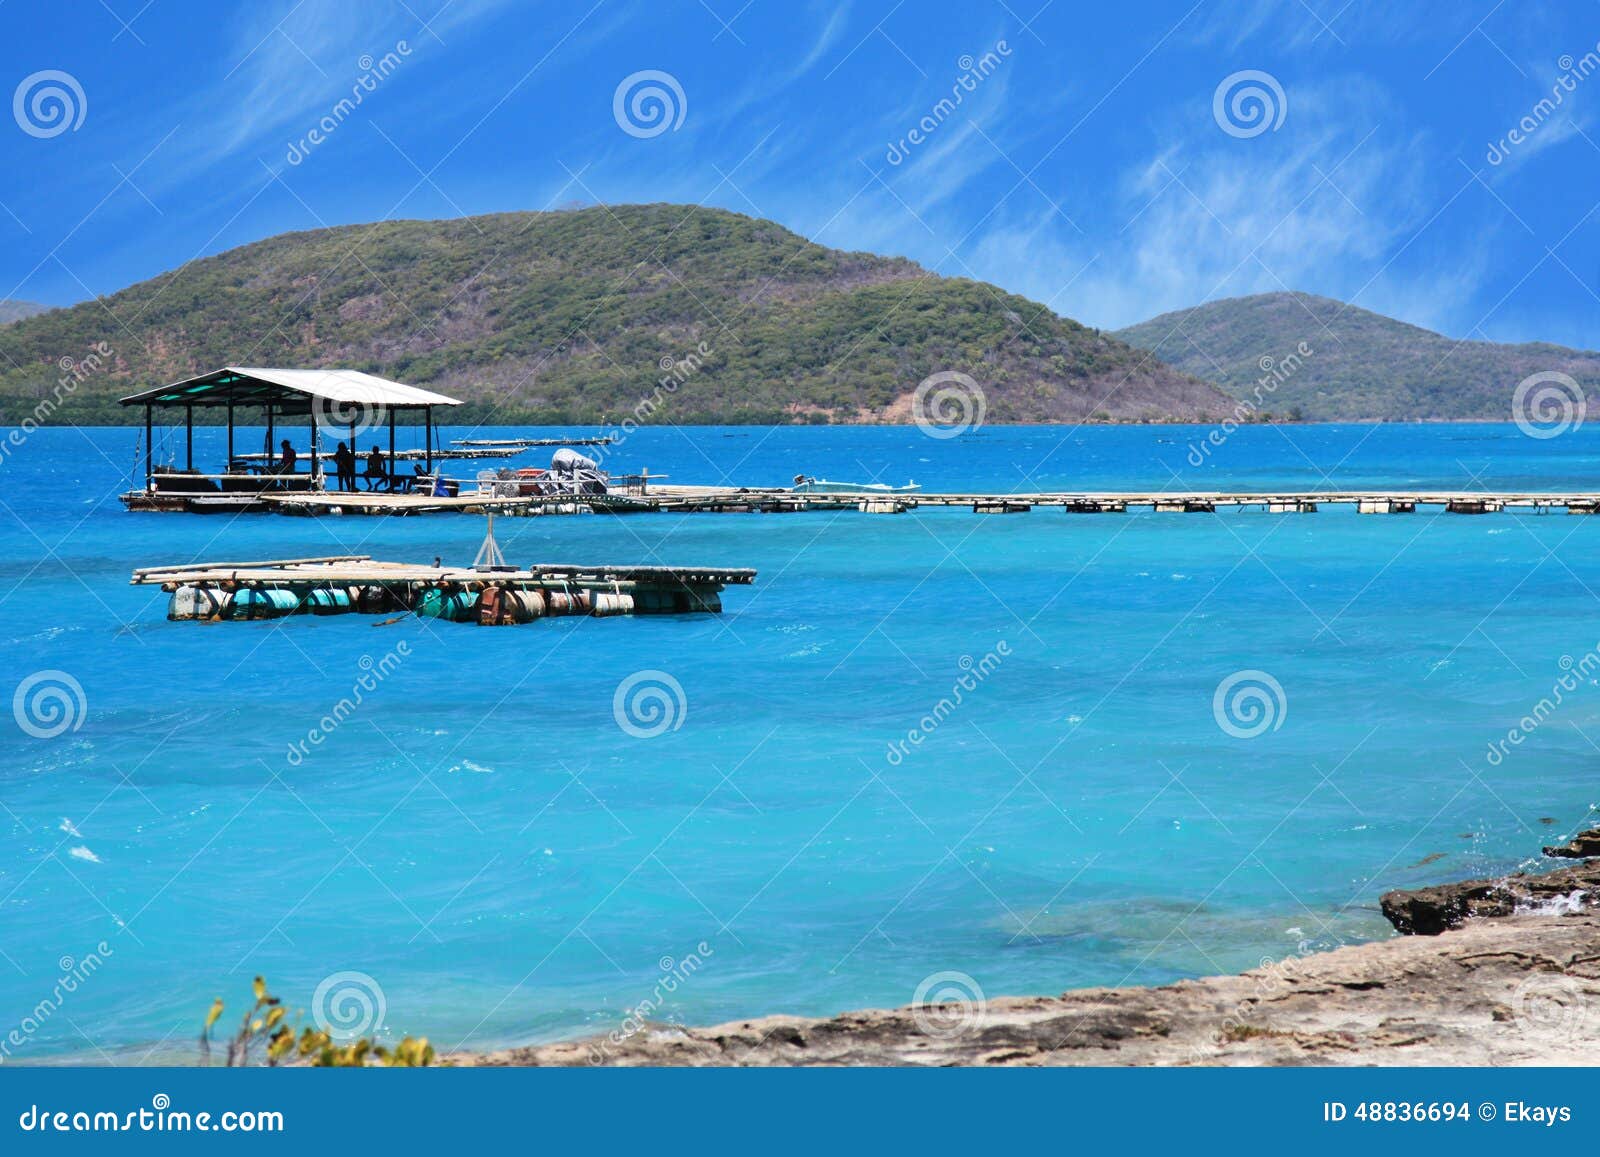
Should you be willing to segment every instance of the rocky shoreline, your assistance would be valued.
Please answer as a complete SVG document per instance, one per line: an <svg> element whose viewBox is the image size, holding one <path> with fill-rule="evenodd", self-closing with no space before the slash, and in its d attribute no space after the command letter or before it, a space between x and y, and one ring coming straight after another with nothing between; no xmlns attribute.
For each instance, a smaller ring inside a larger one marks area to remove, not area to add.
<svg viewBox="0 0 1600 1157"><path fill-rule="evenodd" d="M467 1066L673 1065L677 1066L914 1065L1036 1066L1055 1065L1569 1065L1600 1063L1600 861L1587 861L1545 874L1478 880L1383 895L1382 910L1404 936L1277 962L1247 972L1150 988L1076 990L1062 995L854 1012L827 1019L776 1016L692 1029L658 1025L619 1042L576 1041L448 1057L445 1063ZM1573 845L1600 847L1599 829L1576 838Z"/></svg>

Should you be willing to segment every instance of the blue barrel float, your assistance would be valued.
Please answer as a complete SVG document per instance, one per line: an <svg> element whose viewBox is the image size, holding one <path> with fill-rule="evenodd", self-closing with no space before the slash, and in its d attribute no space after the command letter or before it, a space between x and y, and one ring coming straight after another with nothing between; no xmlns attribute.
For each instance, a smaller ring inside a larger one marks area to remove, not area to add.
<svg viewBox="0 0 1600 1157"><path fill-rule="evenodd" d="M321 615L348 613L356 609L350 593L346 588L318 588L307 593L301 610L314 614Z"/></svg>

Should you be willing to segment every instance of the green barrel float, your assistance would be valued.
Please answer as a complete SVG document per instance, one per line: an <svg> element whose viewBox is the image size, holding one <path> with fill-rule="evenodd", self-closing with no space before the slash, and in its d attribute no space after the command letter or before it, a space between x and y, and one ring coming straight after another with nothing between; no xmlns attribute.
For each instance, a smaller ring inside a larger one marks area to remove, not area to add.
<svg viewBox="0 0 1600 1157"><path fill-rule="evenodd" d="M430 587L422 596L415 608L415 613L421 616L435 618L453 622L475 622L478 616L478 597L477 593L458 590L442 590Z"/></svg>
<svg viewBox="0 0 1600 1157"><path fill-rule="evenodd" d="M228 618L249 620L281 617L294 614L301 609L301 600L293 591L281 589L267 589L246 587L235 592L228 609Z"/></svg>

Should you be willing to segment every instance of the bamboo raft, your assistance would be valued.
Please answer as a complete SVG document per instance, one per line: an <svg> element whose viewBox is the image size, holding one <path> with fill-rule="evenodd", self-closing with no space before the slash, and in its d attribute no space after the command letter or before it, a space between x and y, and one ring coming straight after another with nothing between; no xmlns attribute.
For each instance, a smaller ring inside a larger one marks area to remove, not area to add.
<svg viewBox="0 0 1600 1157"><path fill-rule="evenodd" d="M423 617L488 626L517 625L546 617L721 613L721 592L727 585L749 585L757 572L741 568L544 564L521 568L495 564L458 567L378 561L364 554L276 560L177 564L138 568L130 580L133 585L155 585L170 593L168 619L178 621L249 621L298 615L413 613Z"/></svg>

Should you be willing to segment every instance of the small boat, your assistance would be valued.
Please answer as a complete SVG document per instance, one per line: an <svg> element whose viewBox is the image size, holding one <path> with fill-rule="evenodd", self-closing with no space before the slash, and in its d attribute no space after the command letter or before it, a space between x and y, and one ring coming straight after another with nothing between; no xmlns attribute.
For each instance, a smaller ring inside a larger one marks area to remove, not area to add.
<svg viewBox="0 0 1600 1157"><path fill-rule="evenodd" d="M880 483L853 483L830 481L797 474L791 493L827 494L891 494L912 493L920 490L920 486L912 481L905 486L895 487Z"/></svg>

